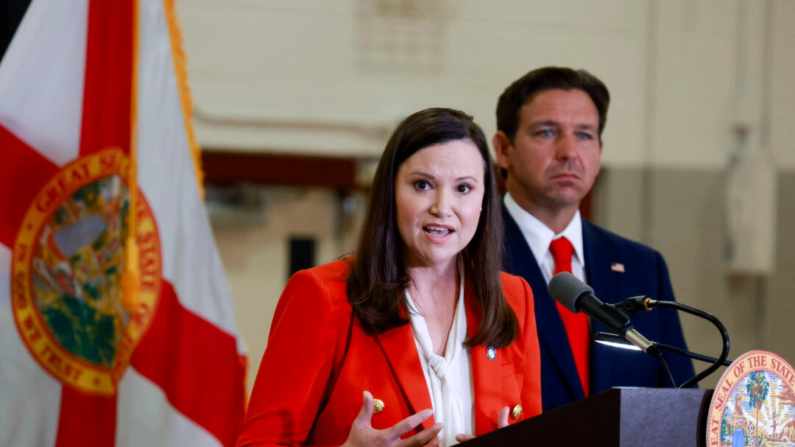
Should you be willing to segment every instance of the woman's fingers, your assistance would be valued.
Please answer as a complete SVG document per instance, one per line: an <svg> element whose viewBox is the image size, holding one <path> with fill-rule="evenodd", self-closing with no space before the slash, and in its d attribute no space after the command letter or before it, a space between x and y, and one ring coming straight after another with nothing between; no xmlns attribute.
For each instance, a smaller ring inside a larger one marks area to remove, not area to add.
<svg viewBox="0 0 795 447"><path fill-rule="evenodd" d="M401 436L419 425L433 414L432 409L426 409L404 419L388 429L389 433L397 438L401 437Z"/></svg>
<svg viewBox="0 0 795 447"><path fill-rule="evenodd" d="M358 426L371 427L371 419L373 414L374 406L372 394L367 391L363 391L363 403L362 407L353 424L354 426Z"/></svg>
<svg viewBox="0 0 795 447"><path fill-rule="evenodd" d="M502 408L502 409L498 415L497 423L498 427L498 429L501 428L507 427L509 424L509 419L508 421L510 410L507 406Z"/></svg>
<svg viewBox="0 0 795 447"><path fill-rule="evenodd" d="M374 406L372 394L364 390L362 408L353 422L349 436L344 446L349 447L359 446L366 447L378 446L423 447L434 447L438 445L438 440L433 440L441 430L444 424L438 423L404 440L399 439L403 435L419 425L433 414L432 410L428 409L408 417L389 428L384 430L376 430L372 428L371 421L373 414Z"/></svg>
<svg viewBox="0 0 795 447"><path fill-rule="evenodd" d="M443 427L443 423L437 423L432 426L402 441L398 446L401 447L421 447L438 445L438 440L437 436Z"/></svg>
<svg viewBox="0 0 795 447"><path fill-rule="evenodd" d="M359 430L365 429L370 435L374 435L387 445L397 445L401 447L434 447L439 445L439 440L437 436L444 426L439 422L404 440L400 441L401 436L418 426L433 414L432 410L427 409L408 417L389 428L379 433L371 428L371 420L374 408L372 395L368 391L364 391L362 407L354 422L351 433L352 437L359 438L353 434ZM506 406L501 409L498 415L497 422L498 428L503 428L509 425L510 408ZM459 442L464 442L473 439L473 435L459 434L454 438ZM370 438L366 434L362 433L362 438Z"/></svg>

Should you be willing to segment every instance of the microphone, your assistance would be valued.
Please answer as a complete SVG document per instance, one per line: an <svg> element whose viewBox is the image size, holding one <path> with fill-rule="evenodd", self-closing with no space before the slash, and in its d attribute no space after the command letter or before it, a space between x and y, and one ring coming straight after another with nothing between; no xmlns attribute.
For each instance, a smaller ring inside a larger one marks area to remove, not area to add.
<svg viewBox="0 0 795 447"><path fill-rule="evenodd" d="M595 320L601 323L620 336L646 353L655 357L661 357L661 353L655 345L634 329L630 320L630 314L610 304L605 304L595 296L592 288L568 272L561 272L553 277L549 283L548 290L551 296L568 309L575 313L583 312Z"/></svg>

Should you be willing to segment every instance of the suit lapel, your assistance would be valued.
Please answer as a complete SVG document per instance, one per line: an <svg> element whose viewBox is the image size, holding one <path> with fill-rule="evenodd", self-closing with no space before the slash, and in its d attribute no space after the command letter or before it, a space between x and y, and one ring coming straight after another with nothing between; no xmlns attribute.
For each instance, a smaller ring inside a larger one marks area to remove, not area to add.
<svg viewBox="0 0 795 447"><path fill-rule="evenodd" d="M410 323L375 336L375 340L381 348L396 380L411 410L415 413L426 409L433 408L430 396L413 335ZM428 428L436 422L432 416L422 423L422 428Z"/></svg>
<svg viewBox="0 0 795 447"><path fill-rule="evenodd" d="M566 332L555 302L548 291L546 282L532 252L518 226L503 205L503 213L506 236L505 240L508 271L524 278L530 286L534 296L537 330L540 343L552 360L558 373L562 376L572 395L579 399L584 398L584 394Z"/></svg>
<svg viewBox="0 0 795 447"><path fill-rule="evenodd" d="M585 258L585 266L587 283L593 288L597 297L605 303L615 303L627 298L620 296L622 283L625 273L612 270L611 265L618 264L624 266L625 260L620 256L620 252L612 243L597 232L593 224L583 218L582 223Z"/></svg>
<svg viewBox="0 0 795 447"><path fill-rule="evenodd" d="M470 353L474 394L475 432L478 435L493 431L496 427L497 414L501 400L502 390L501 377L502 349L497 349L497 357L493 360L489 360L486 346L479 345L471 348ZM475 299L470 281L466 281L465 294L465 303L467 322L467 330L469 339L473 338L479 328L482 318L482 310L479 303Z"/></svg>

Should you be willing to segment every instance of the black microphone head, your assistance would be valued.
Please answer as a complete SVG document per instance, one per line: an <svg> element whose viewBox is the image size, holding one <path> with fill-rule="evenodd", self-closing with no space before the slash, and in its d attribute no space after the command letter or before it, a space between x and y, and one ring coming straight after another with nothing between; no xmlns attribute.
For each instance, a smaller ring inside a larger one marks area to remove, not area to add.
<svg viewBox="0 0 795 447"><path fill-rule="evenodd" d="M577 299L586 294L594 294L593 289L570 273L566 272L561 272L553 277L550 281L548 288L550 295L568 309L575 313L579 312L576 306Z"/></svg>

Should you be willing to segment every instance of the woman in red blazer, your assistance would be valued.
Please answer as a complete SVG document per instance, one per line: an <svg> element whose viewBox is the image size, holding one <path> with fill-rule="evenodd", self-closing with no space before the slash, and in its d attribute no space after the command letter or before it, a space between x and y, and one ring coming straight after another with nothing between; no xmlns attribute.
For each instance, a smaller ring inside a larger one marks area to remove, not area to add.
<svg viewBox="0 0 795 447"><path fill-rule="evenodd" d="M499 272L502 255L502 222L493 169L484 133L468 114L449 109L426 109L407 118L397 128L386 147L374 179L372 193L356 256L296 273L287 284L276 309L266 349L253 390L238 446L290 445L399 446L447 446L541 413L540 364L532 291L523 279Z"/></svg>

